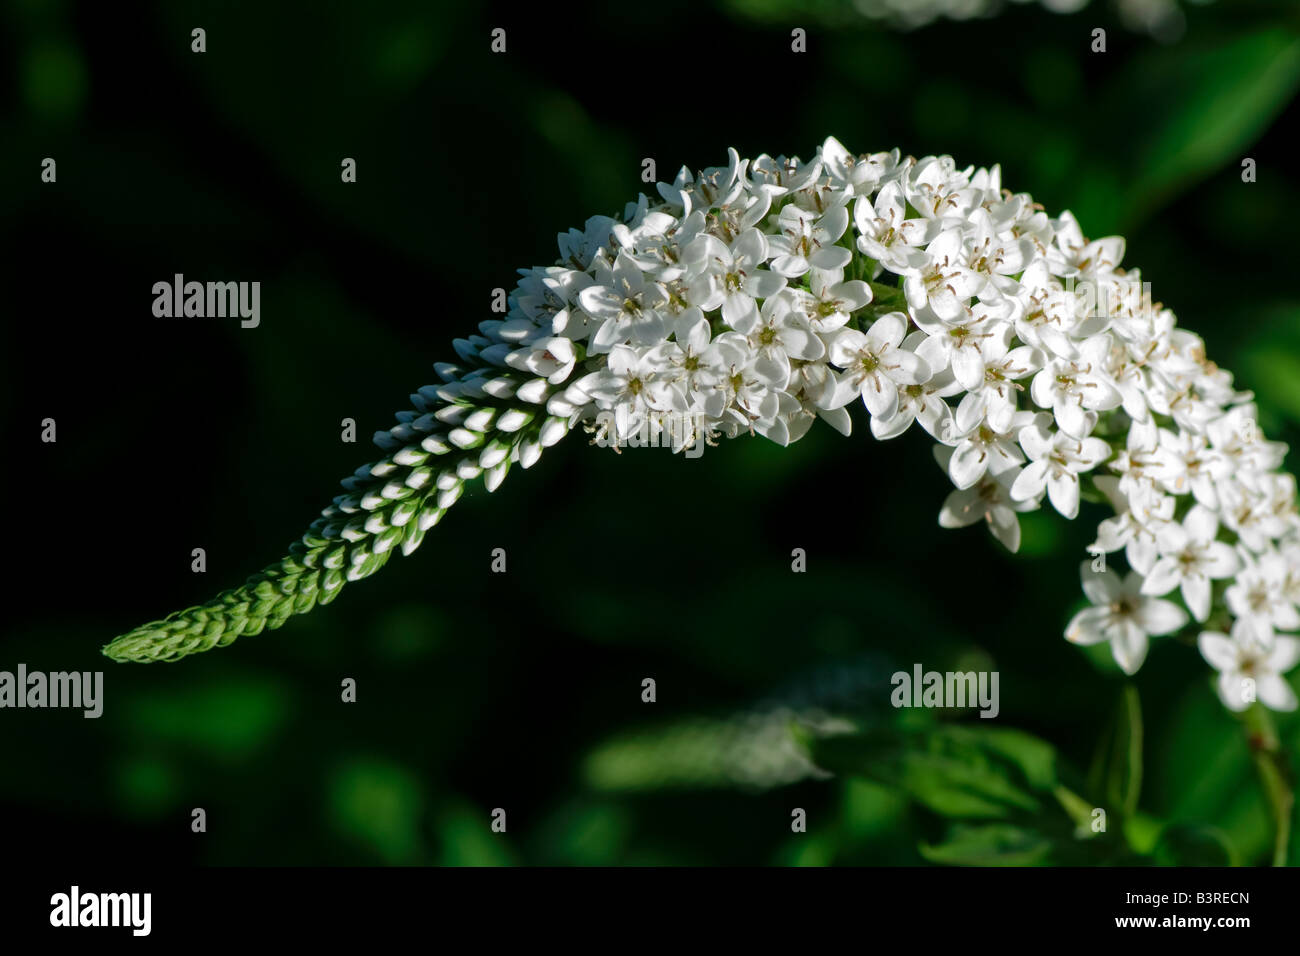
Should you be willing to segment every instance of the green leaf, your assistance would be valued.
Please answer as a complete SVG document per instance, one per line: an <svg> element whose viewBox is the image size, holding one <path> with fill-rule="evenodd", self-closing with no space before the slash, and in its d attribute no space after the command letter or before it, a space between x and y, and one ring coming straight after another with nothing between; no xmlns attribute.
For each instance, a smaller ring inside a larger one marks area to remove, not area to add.
<svg viewBox="0 0 1300 956"><path fill-rule="evenodd" d="M1049 745L1020 732L950 726L910 733L884 729L811 741L812 760L821 768L842 774L867 778L900 789L914 801L945 817L983 819L1005 817L1017 810L1035 812L1041 805L1030 789L1049 789L1054 781L1054 756Z"/></svg>
<svg viewBox="0 0 1300 956"><path fill-rule="evenodd" d="M986 866L1022 866L1037 865L1046 861L1052 850L1051 840L1033 831L1012 825L999 823L982 826L954 826L946 842L935 845L920 844L919 851L923 857L932 862L953 865Z"/></svg>
<svg viewBox="0 0 1300 956"><path fill-rule="evenodd" d="M1143 171L1130 187L1129 215L1136 218L1170 196L1230 162L1239 161L1245 149L1258 138L1291 99L1300 85L1300 38L1286 29L1267 29L1227 38L1215 36L1213 44L1189 56L1182 50L1162 50L1134 66L1141 71L1126 92L1129 102L1151 103L1156 107L1143 115L1152 121L1134 167Z"/></svg>
<svg viewBox="0 0 1300 956"><path fill-rule="evenodd" d="M1296 357L1300 352L1300 302L1288 301L1267 304L1251 303L1227 316L1224 320L1242 322L1249 333L1238 349L1233 365L1238 374L1237 381L1255 390L1260 408L1260 424L1266 432L1275 432L1281 425L1280 418L1300 421L1300 361Z"/></svg>
<svg viewBox="0 0 1300 956"><path fill-rule="evenodd" d="M420 830L420 821L424 800L423 790L418 778L403 766L379 759L359 758L340 767L329 783L328 798L334 828L341 834L366 846L388 865L417 863L424 855L424 843Z"/></svg>
<svg viewBox="0 0 1300 956"><path fill-rule="evenodd" d="M1001 768L981 761L965 761L946 756L924 753L908 753L903 758L898 783L918 802L941 816L971 818L1006 817L1014 808L1032 812L1038 810L1039 802L1008 780Z"/></svg>
<svg viewBox="0 0 1300 956"><path fill-rule="evenodd" d="M983 747L991 753L1010 761L1020 772L1025 782L1035 789L1052 790L1057 782L1055 749L1049 743L1024 732L1009 728L986 728L979 731L978 738Z"/></svg>

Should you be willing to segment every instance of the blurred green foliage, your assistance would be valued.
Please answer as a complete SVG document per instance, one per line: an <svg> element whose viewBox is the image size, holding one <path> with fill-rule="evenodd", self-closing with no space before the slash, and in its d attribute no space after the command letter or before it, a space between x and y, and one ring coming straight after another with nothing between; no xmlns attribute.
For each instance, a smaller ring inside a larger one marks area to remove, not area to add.
<svg viewBox="0 0 1300 956"><path fill-rule="evenodd" d="M1139 676L1126 683L1104 651L1064 643L1091 514L1070 527L1045 514L1026 516L1021 554L1005 557L981 529L944 533L934 519L947 488L918 435L887 448L817 429L792 450L740 439L691 462L646 452L610 455L571 438L493 496L473 495L409 558L287 628L173 667L111 667L97 650L112 635L237 582L292 541L369 451L337 441L342 417L373 431L487 311L490 290L554 254L554 234L636 197L641 157L656 158L659 176L724 161L726 149L808 154L830 133L853 149L952 153L961 163L1003 164L1005 182L1056 211L1072 208L1091 237L1123 231L1132 263L1260 402L1264 430L1295 445L1300 417L1300 308L1289 223L1300 189L1287 132L1299 120L1300 40L1293 3L1218 4L1189 10L1186 35L1170 46L1112 28L1106 55L1089 52L1092 26L1116 27L1106 7L1067 17L1017 5L998 19L898 34L866 22L827 28L801 6L766 0L761 18L725 2L568 13L402 2L370 6L159 1L129 25L105 5L25 2L3 8L0 46L16 80L0 118L0 196L15 318L0 325L0 419L20 465L2 477L21 578L12 580L0 666L108 670L105 717L13 710L0 715L0 806L30 823L16 840L85 855L218 863L512 864L1265 862L1272 830L1242 726L1220 706L1196 650L1160 639ZM146 312L150 283L178 271L262 280L264 325L253 334L213 325L159 327ZM997 668L1003 681L999 720L890 709L889 674L920 660L929 669ZM1284 715L1277 726L1292 765L1300 755L1300 722ZM38 448L34 421L58 418L59 444ZM809 54L787 60L793 25L810 29ZM493 58L486 37L497 24L509 30L509 53ZM38 184L40 157L59 158L58 187ZM1080 832L1092 807L1108 808L1106 833ZM208 548L209 574L189 574L189 548ZM711 53L688 63L682 23ZM341 157L358 158L356 186L339 185ZM488 573L491 548L508 549L508 574ZM208 29L208 53L188 51L192 26ZM208 810L208 834L188 830L194 806ZM808 573L789 572L793 547L808 550ZM358 703L340 703L340 681L357 679ZM488 829L495 807L509 811L507 834ZM790 832L791 809L807 809L808 832ZM1259 181L1244 185L1238 165L1255 157ZM641 703L642 678L657 679L657 703Z"/></svg>

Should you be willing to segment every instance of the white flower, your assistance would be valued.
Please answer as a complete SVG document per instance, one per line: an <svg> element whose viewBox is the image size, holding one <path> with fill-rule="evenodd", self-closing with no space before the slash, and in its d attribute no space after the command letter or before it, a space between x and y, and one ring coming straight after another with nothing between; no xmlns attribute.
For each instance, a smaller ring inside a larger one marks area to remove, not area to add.
<svg viewBox="0 0 1300 956"><path fill-rule="evenodd" d="M552 336L534 342L531 349L513 351L506 359L508 364L544 378L551 384L559 384L567 380L574 369L577 354L572 340L562 336Z"/></svg>
<svg viewBox="0 0 1300 956"><path fill-rule="evenodd" d="M868 196L862 196L856 200L853 213L855 225L858 231L857 246L859 250L891 271L901 275L909 268L919 268L927 262L922 248L936 237L941 225L933 219L905 219L906 202L900 185L895 180L882 187L874 201Z"/></svg>
<svg viewBox="0 0 1300 956"><path fill-rule="evenodd" d="M773 422L781 409L781 390L773 387L764 369L760 368L757 356L751 356L746 364L733 366L723 380L722 386L729 399L733 420L748 428L760 429ZM798 410L797 401L792 410Z"/></svg>
<svg viewBox="0 0 1300 956"><path fill-rule="evenodd" d="M1276 636L1270 649L1265 649L1248 622L1239 619L1233 625L1230 637L1218 632L1203 632L1198 639L1198 646L1204 659L1220 672L1217 686L1220 697L1225 706L1234 711L1243 711L1255 700L1276 711L1291 711L1297 708L1297 696L1282 675L1291 669L1300 659L1300 640L1287 636Z"/></svg>
<svg viewBox="0 0 1300 956"><path fill-rule="evenodd" d="M940 378L931 378L926 383L903 385L898 388L898 402L891 415L873 415L870 424L871 432L877 439L886 440L897 437L905 432L915 420L933 437L941 441L953 432L952 414L950 406L942 399L945 391Z"/></svg>
<svg viewBox="0 0 1300 956"><path fill-rule="evenodd" d="M769 241L775 256L771 264L772 270L790 279L800 278L813 268L831 270L843 267L851 259L851 251L836 244L848 226L850 216L844 206L838 205L820 216L792 204L784 207L779 216L780 234L770 237Z"/></svg>
<svg viewBox="0 0 1300 956"><path fill-rule="evenodd" d="M1257 475L1239 473L1219 486L1221 505L1219 512L1225 525L1238 535L1242 544L1252 551L1261 553L1267 550L1272 540L1280 538L1295 524L1295 482L1291 476L1277 472Z"/></svg>
<svg viewBox="0 0 1300 956"><path fill-rule="evenodd" d="M697 211L680 220L664 212L647 212L634 229L619 223L610 230L617 243L642 270L658 281L666 283L680 279L686 273L685 250L703 231L706 220L704 213Z"/></svg>
<svg viewBox="0 0 1300 956"><path fill-rule="evenodd" d="M1012 468L995 475L990 473L969 488L956 490L949 494L940 510L939 523L943 528L963 528L984 519L995 537L1010 551L1017 552L1020 541L1020 528L1016 514L1038 508L1037 502L1015 500L1010 494L1010 489L1019 473L1019 468ZM942 468L946 466L945 457L952 449L937 445L933 451Z"/></svg>
<svg viewBox="0 0 1300 956"><path fill-rule="evenodd" d="M1169 601L1142 594L1142 576L1135 571L1122 578L1115 570L1093 571L1090 562L1082 564L1083 590L1094 606L1079 611L1068 624L1065 637L1074 644L1089 645L1109 640L1114 658L1124 672L1132 676L1140 668L1147 654L1149 636L1162 636L1178 630L1189 622L1185 610Z"/></svg>
<svg viewBox="0 0 1300 956"><path fill-rule="evenodd" d="M712 235L705 234L695 238L685 251L687 302L707 312L720 308L723 321L733 329L747 334L758 321L758 308L755 300L775 295L786 286L786 278L761 267L768 257L768 241L760 231L750 228L741 233L729 247Z"/></svg>
<svg viewBox="0 0 1300 956"><path fill-rule="evenodd" d="M967 391L979 390L985 384L986 358L996 360L1006 356L1013 329L1006 319L1006 310L980 303L948 322L929 322L924 314L918 315L918 324L928 335L934 352L924 352L932 369L951 367L955 380ZM934 353L939 361L929 358Z"/></svg>
<svg viewBox="0 0 1300 956"><path fill-rule="evenodd" d="M1233 471L1249 473L1273 471L1282 465L1286 447L1284 443L1264 441L1257 422L1257 408L1252 404L1236 406L1207 424L1206 431L1211 444L1230 464Z"/></svg>
<svg viewBox="0 0 1300 956"><path fill-rule="evenodd" d="M863 17L883 21L900 30L913 30L924 27L941 18L960 22L995 15L1007 7L999 0L856 0L851 9ZM1125 28L1137 32L1145 32L1157 37L1166 37L1172 32L1179 33L1183 22L1183 14L1176 0L1117 0L1116 5ZM1038 0L1043 9L1058 14L1075 13L1088 5L1089 0ZM1013 0L1022 4L1033 0Z"/></svg>
<svg viewBox="0 0 1300 956"><path fill-rule="evenodd" d="M1293 582L1288 578L1288 562L1274 550L1247 564L1224 593L1227 605L1235 617L1248 622L1259 641L1267 646L1272 644L1275 630L1292 631L1300 628L1300 617L1287 591Z"/></svg>
<svg viewBox="0 0 1300 956"><path fill-rule="evenodd" d="M962 224L980 202L985 191L975 186L970 179L968 173L960 171L950 156L923 158L912 167L911 174L906 180L906 195L908 200L923 216L942 221L945 226Z"/></svg>
<svg viewBox="0 0 1300 956"><path fill-rule="evenodd" d="M1005 236L1000 233L988 211L981 207L972 212L967 222L969 233L966 266L977 279L976 294L985 297L984 286L987 282L999 293L1003 290L1014 292L1020 285L1011 276L1024 270L1026 259L1033 254L1033 243L1011 236Z"/></svg>
<svg viewBox="0 0 1300 956"><path fill-rule="evenodd" d="M610 350L606 367L581 379L575 384L602 408L611 409L621 406L630 412L627 420L633 429L638 428L647 410L666 411L670 409L670 389L662 374L667 366L668 345L664 343L652 349L637 350L628 346L616 345Z"/></svg>
<svg viewBox="0 0 1300 956"><path fill-rule="evenodd" d="M949 475L955 486L960 489L971 487L988 473L997 474L1023 463L1025 459L1017 442L1017 435L1034 417L1031 412L1023 411L1013 416L1006 431L997 432L988 424L981 424L955 444L947 466Z"/></svg>
<svg viewBox="0 0 1300 956"><path fill-rule="evenodd" d="M1160 555L1144 584L1144 594L1163 595L1178 587L1188 607L1198 621L1205 621L1209 614L1211 599L1211 581L1234 576L1240 565L1240 560L1230 545L1216 540L1219 524L1216 514L1204 506L1194 505L1180 524L1170 523L1156 536Z"/></svg>
<svg viewBox="0 0 1300 956"><path fill-rule="evenodd" d="M571 317L571 305L576 303L577 294L592 283L592 277L584 271L555 266L543 269L533 269L525 272L514 293L509 299L513 306L508 324L517 329L541 329L544 334L563 335L575 339L584 337L587 329L586 316L579 312L578 318Z"/></svg>
<svg viewBox="0 0 1300 956"><path fill-rule="evenodd" d="M1011 297L1016 310L1015 320L1016 334L1022 342L1040 349L1050 357L1070 359L1077 357L1077 349L1072 337L1086 316L1085 299L1073 291L1069 291L1055 278L1047 261L1042 258L1035 258L1022 273L1019 289Z"/></svg>
<svg viewBox="0 0 1300 956"><path fill-rule="evenodd" d="M904 289L908 305L915 310L930 309L939 319L952 320L961 315L969 300L982 284L977 277L965 264L967 257L961 228L953 227L941 234L927 247L922 264L905 267L901 274L905 276Z"/></svg>
<svg viewBox="0 0 1300 956"><path fill-rule="evenodd" d="M994 431L1005 431L1011 428L1011 421L1017 410L1017 393L1023 389L1018 380L1036 372L1040 366L1036 349L1024 345L1006 351L1000 337L982 343L980 350L984 365L984 377L978 388L971 390L960 400L955 415L956 426L960 434L970 432L985 421Z"/></svg>
<svg viewBox="0 0 1300 956"><path fill-rule="evenodd" d="M810 274L810 293L803 293L801 301L810 327L818 333L833 333L849 322L852 313L872 302L873 295L869 285L861 280L831 281L838 273L817 269Z"/></svg>
<svg viewBox="0 0 1300 956"><path fill-rule="evenodd" d="M851 399L861 397L876 439L896 438L917 422L937 440L936 457L956 486L939 514L945 528L984 522L1009 549L1019 547L1018 513L1041 507L1044 496L1068 519L1080 511L1081 475L1108 461L1113 474L1093 477L1115 512L1099 521L1093 552L1121 552L1131 571L1084 575L1084 589L1095 605L1075 616L1066 636L1080 644L1108 640L1121 667L1130 674L1142 664L1149 637L1178 629L1189 616L1164 596L1178 588L1192 618L1204 621L1215 608L1229 610L1261 644L1300 625L1300 527L1294 479L1280 471L1285 447L1260 436L1250 395L1235 390L1231 376L1208 360L1202 338L1177 327L1172 311L1154 307L1137 270L1120 270L1125 243L1117 236L1089 242L1069 212L1053 220L1027 194L1003 190L1000 169L962 169L949 157L907 158L897 151L857 157L829 138L812 162L764 155L747 162L732 150L728 164L658 186L665 203L631 202L618 220L599 216L561 238L561 263L524 273L504 319L487 321L456 349L467 362L519 370L534 378L521 384L491 380L492 393L543 403L558 423L615 407L632 423L672 414L689 416L711 435L758 434L783 445L800 438L818 416L849 435ZM871 321L864 312L895 276L906 307ZM399 442L430 417L411 414L387 438ZM470 396L487 393L487 378L452 382ZM1041 413L1022 408L1017 392L1026 391ZM587 336L585 374L572 381Z"/></svg>
<svg viewBox="0 0 1300 956"><path fill-rule="evenodd" d="M1148 426L1136 422L1127 435L1125 448L1119 451L1109 465L1110 469L1120 475L1118 487L1123 494L1131 496L1181 488L1180 494L1189 490L1184 486L1177 486L1175 482L1180 473L1179 461L1167 447L1162 447L1159 438L1159 432L1152 421Z"/></svg>
<svg viewBox="0 0 1300 956"><path fill-rule="evenodd" d="M1111 344L1109 336L1099 335L1078 343L1078 359L1052 358L1034 377L1030 390L1034 402L1043 408L1050 408L1060 429L1075 438L1084 438L1093 430L1096 417L1087 412L1112 409L1121 405L1121 395L1105 374Z"/></svg>
<svg viewBox="0 0 1300 956"><path fill-rule="evenodd" d="M930 370L916 354L900 347L906 333L908 319L904 313L892 312L878 318L866 333L843 328L832 341L830 351L831 363L844 370L837 382L836 392L831 407L841 407L859 395L872 416L892 417L898 406L898 385L921 384L930 377Z"/></svg>
<svg viewBox="0 0 1300 956"><path fill-rule="evenodd" d="M828 137L818 151L818 157L822 162L824 173L834 181L850 188L854 194L868 195L875 190L886 169L887 154L880 154L876 157L860 158L851 154L835 137Z"/></svg>
<svg viewBox="0 0 1300 956"><path fill-rule="evenodd" d="M1072 213L1065 212L1058 221L1053 248L1048 250L1047 259L1055 274L1063 277L1084 276L1107 273L1117 268L1123 257L1125 246L1124 238L1112 237L1090 242L1084 237L1077 221Z"/></svg>
<svg viewBox="0 0 1300 956"><path fill-rule="evenodd" d="M1102 439L1088 438L1081 441L1062 431L1052 433L1041 419L1021 429L1019 436L1020 443L1031 462L1019 475L1011 489L1012 497L1020 501L1038 498L1045 489L1053 507L1066 518L1073 519L1078 513L1080 492L1078 475L1091 469L1111 455L1110 446Z"/></svg>
<svg viewBox="0 0 1300 956"><path fill-rule="evenodd" d="M1119 480L1112 477L1099 475L1094 478L1095 485L1107 496L1117 513L1099 524L1094 550L1107 554L1124 548L1127 563L1144 576L1149 574L1159 555L1157 535L1171 520L1175 512L1175 499L1156 490L1126 495Z"/></svg>
<svg viewBox="0 0 1300 956"><path fill-rule="evenodd" d="M583 230L572 229L557 236L561 263L583 273L590 267L597 252L608 244L614 220L607 216L593 216L588 219Z"/></svg>
<svg viewBox="0 0 1300 956"><path fill-rule="evenodd" d="M633 259L621 251L612 267L597 259L595 283L579 292L578 301L584 311L601 323L591 340L591 353L596 354L609 351L612 346L631 342L642 347L659 344L667 333L668 322L659 311L667 305L668 295L660 283L649 281Z"/></svg>
<svg viewBox="0 0 1300 956"><path fill-rule="evenodd" d="M1166 489L1174 494L1192 493L1198 503L1212 509L1218 508L1217 484L1231 473L1230 465L1222 453L1211 447L1207 436L1180 430L1176 433L1161 428L1159 438L1160 445L1172 467L1172 473L1163 479Z"/></svg>
<svg viewBox="0 0 1300 956"><path fill-rule="evenodd" d="M737 333L722 334L711 341L709 323L698 310L692 309L680 316L674 325L676 349L668 349L665 355L666 368L660 377L671 386L671 405L677 412L701 411L713 420L721 419L728 400L728 393L724 384L733 367L746 363L748 354L745 339Z"/></svg>
<svg viewBox="0 0 1300 956"><path fill-rule="evenodd" d="M802 314L793 308L790 297L775 296L766 300L757 323L752 327L747 336L748 345L753 354L756 371L769 385L778 390L787 388L792 372L791 359L812 362L823 358L826 350L822 340L812 332Z"/></svg>

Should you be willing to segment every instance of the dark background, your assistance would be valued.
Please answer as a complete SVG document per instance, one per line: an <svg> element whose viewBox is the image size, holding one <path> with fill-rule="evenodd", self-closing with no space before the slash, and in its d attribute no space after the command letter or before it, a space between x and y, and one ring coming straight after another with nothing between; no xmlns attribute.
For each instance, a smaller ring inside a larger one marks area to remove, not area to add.
<svg viewBox="0 0 1300 956"><path fill-rule="evenodd" d="M493 494L470 494L410 557L286 627L171 666L113 665L97 652L114 635L215 594L280 556L357 466L380 457L367 440L489 312L491 289L513 286L516 268L553 261L555 234L636 198L644 156L669 181L678 167L726 164L726 149L810 156L828 134L855 151L949 152L962 164L1002 164L1005 184L1057 212L1073 209L1090 237L1124 233L1129 264L1259 399L1266 433L1294 444L1300 419L1300 305L1292 224L1300 182L1290 145L1299 114L1300 28L1292 3L1237 3L1188 8L1186 32L1172 44L1124 30L1104 2L1069 17L1014 5L997 18L900 32L851 16L849 6L679 2L599 6L203 2L121 5L24 2L0 12L0 56L7 70L0 130L6 307L0 350L6 598L0 668L106 670L105 716L30 710L0 712L0 803L7 851L88 859L217 863L916 863L937 822L888 788L853 777L779 784L802 766L782 730L782 707L854 714L880 701L893 669L981 662L1001 672L1001 721L1051 741L1063 766L1086 770L1125 683L1107 657L1067 645L1061 631L1080 601L1077 568L1101 512L1093 507L1071 526L1047 511L1025 517L1022 553L1008 557L982 529L942 532L935 519L949 486L918 433L881 448L860 420L850 441L820 425L792 450L741 438L691 461L645 450L615 456L573 436ZM1219 704L1196 651L1158 639L1135 684L1146 716L1141 820L1209 826L1240 863L1266 859L1271 829L1241 729ZM178 272L199 280L261 281L262 324L153 318L151 285ZM1300 724L1279 720L1287 755L1297 757ZM790 808L808 809L809 834L790 834ZM508 809L508 834L488 832L493 807ZM206 808L209 833L190 833L190 808ZM42 157L58 160L58 184L39 182ZM358 680L359 703L339 702L342 678ZM191 27L206 28L208 53L190 53ZM507 29L507 54L489 52L490 29ZM358 183L340 183L342 157L358 160ZM358 444L339 441L341 418L358 421ZM807 54L789 51L794 26L809 30ZM508 550L508 573L488 572L494 547ZM58 420L58 444L39 442L44 417ZM790 573L793 547L808 550L808 573ZM208 573L190 573L193 547L207 549ZM642 678L658 680L658 703L640 702ZM1258 182L1241 183L1244 156L1258 160ZM1089 51L1095 26L1107 28L1107 53Z"/></svg>

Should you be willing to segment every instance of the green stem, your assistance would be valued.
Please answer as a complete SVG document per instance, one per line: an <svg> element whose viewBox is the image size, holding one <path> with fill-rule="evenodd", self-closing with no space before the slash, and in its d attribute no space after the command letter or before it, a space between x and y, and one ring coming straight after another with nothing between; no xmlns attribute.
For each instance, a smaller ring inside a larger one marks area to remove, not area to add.
<svg viewBox="0 0 1300 956"><path fill-rule="evenodd" d="M1275 833L1272 866L1285 866L1287 862L1291 820L1295 799L1291 777L1271 713L1259 703L1254 703L1243 715L1243 724L1247 731L1249 745L1274 819Z"/></svg>

